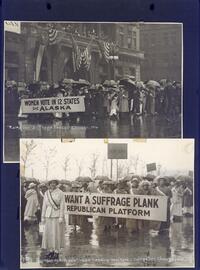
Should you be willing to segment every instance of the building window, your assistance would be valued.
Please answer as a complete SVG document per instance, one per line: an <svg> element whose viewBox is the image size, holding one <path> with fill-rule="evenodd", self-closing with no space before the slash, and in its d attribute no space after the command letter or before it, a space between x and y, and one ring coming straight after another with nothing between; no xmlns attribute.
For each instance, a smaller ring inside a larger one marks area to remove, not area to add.
<svg viewBox="0 0 200 270"><path fill-rule="evenodd" d="M6 51L5 56L5 62L8 63L17 64L18 66L19 62L19 56L18 52L12 51Z"/></svg>
<svg viewBox="0 0 200 270"><path fill-rule="evenodd" d="M127 39L128 47L129 49L132 48L132 38L129 36Z"/></svg>
<svg viewBox="0 0 200 270"><path fill-rule="evenodd" d="M132 47L133 49L137 49L137 35L136 31L133 31L132 34Z"/></svg>
<svg viewBox="0 0 200 270"><path fill-rule="evenodd" d="M123 47L124 47L124 35L122 34L120 34L120 46Z"/></svg>

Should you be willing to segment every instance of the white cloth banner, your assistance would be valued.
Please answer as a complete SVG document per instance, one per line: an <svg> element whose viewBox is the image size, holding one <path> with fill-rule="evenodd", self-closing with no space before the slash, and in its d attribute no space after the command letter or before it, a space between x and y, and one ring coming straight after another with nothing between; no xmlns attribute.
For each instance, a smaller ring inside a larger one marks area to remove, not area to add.
<svg viewBox="0 0 200 270"><path fill-rule="evenodd" d="M66 97L58 97L44 98L26 99L22 99L21 102L22 113L24 114L35 113L43 113L70 112L85 112L85 109L84 96L70 96Z"/></svg>
<svg viewBox="0 0 200 270"><path fill-rule="evenodd" d="M7 31L16 33L20 34L21 32L21 22L17 21L4 21L4 30Z"/></svg>
<svg viewBox="0 0 200 270"><path fill-rule="evenodd" d="M114 194L98 194L76 193L70 192L65 194L66 210L66 214L85 215L101 216L123 218L129 218L146 220L161 221L166 221L167 217L167 196L140 195Z"/></svg>

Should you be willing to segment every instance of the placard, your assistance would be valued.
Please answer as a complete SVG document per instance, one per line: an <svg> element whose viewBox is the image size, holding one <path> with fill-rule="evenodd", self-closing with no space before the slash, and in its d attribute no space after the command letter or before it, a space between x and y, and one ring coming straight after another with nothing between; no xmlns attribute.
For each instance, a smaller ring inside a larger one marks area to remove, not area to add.
<svg viewBox="0 0 200 270"><path fill-rule="evenodd" d="M22 99L21 102L22 113L24 114L37 113L45 113L66 112L85 112L84 96L70 96L68 97L58 97L44 98L26 99Z"/></svg>

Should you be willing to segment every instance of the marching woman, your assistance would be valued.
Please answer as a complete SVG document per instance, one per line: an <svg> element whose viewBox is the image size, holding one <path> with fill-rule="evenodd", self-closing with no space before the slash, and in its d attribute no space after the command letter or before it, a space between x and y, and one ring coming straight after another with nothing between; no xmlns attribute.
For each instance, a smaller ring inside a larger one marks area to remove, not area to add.
<svg viewBox="0 0 200 270"><path fill-rule="evenodd" d="M138 231L139 230L138 221L137 219L131 218L127 218L126 221L126 227L129 234L131 234ZM136 178L133 178L131 181L131 185L130 187L129 194L136 195L138 194L139 182L140 181Z"/></svg>
<svg viewBox="0 0 200 270"><path fill-rule="evenodd" d="M165 222L161 222L160 228L160 232L164 231L169 229L170 225L170 209L172 193L170 189L167 185L167 179L164 177L160 177L157 179L158 187L157 185L156 190L162 194L163 196L167 196L167 220Z"/></svg>
<svg viewBox="0 0 200 270"><path fill-rule="evenodd" d="M34 183L30 183L28 187L28 189L25 194L25 198L27 201L24 214L24 221L27 222L36 222L37 220L36 212L37 214L37 212L40 208L38 200L38 198L36 190L36 184Z"/></svg>
<svg viewBox="0 0 200 270"><path fill-rule="evenodd" d="M59 260L59 254L61 249L65 247L65 225L64 221L65 207L64 193L57 187L59 183L58 180L50 180L49 183L49 189L45 193L43 202L42 215L42 221L44 225L44 229L42 243L42 248L49 252L46 258L48 259Z"/></svg>

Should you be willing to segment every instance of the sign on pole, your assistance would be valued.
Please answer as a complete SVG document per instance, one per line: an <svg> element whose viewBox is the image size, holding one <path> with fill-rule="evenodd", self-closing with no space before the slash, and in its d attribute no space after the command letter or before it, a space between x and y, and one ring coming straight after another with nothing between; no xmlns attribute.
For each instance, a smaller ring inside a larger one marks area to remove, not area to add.
<svg viewBox="0 0 200 270"><path fill-rule="evenodd" d="M108 146L107 151L108 149L108 159L127 159L128 157L128 149L127 144L121 143L109 143Z"/></svg>
<svg viewBox="0 0 200 270"><path fill-rule="evenodd" d="M156 169L156 163L148 163L150 164L146 164L147 172L149 172L156 171L157 167Z"/></svg>

